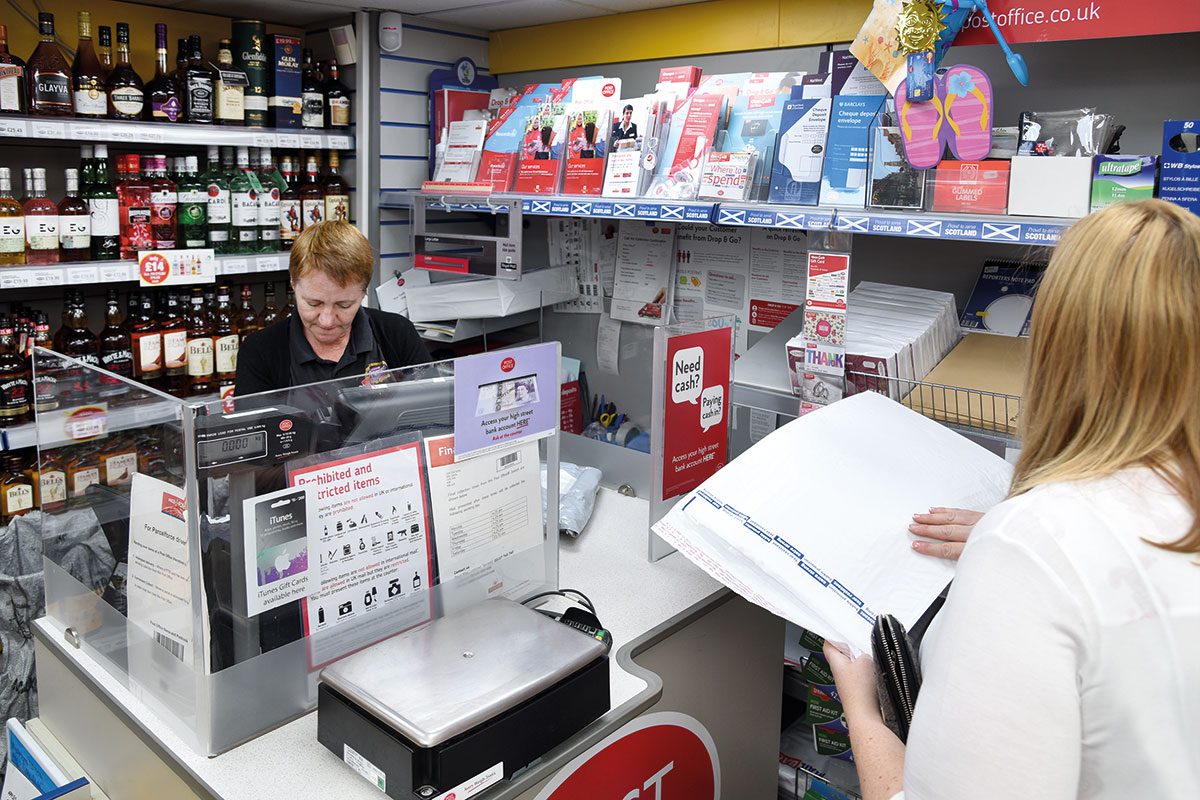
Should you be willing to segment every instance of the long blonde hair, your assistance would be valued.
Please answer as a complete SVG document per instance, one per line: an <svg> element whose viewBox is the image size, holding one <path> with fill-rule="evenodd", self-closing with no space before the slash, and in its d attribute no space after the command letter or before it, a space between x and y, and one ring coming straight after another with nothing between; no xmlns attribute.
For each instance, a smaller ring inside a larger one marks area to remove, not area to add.
<svg viewBox="0 0 1200 800"><path fill-rule="evenodd" d="M1192 526L1180 540L1161 546L1179 552L1200 553L1200 218L1163 200L1151 200L1112 206L1075 223L1062 237L1039 289L1031 326L1031 348L1022 411L1023 448L1010 493L1016 496L1042 484L1108 475L1132 465L1147 465L1159 473L1194 511Z"/></svg>

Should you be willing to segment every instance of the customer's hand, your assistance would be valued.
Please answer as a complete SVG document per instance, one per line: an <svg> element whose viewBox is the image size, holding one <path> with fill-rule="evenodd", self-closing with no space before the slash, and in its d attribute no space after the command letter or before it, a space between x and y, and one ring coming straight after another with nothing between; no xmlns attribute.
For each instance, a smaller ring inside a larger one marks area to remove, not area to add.
<svg viewBox="0 0 1200 800"><path fill-rule="evenodd" d="M962 553L966 541L978 521L983 517L983 513L964 509L935 507L930 509L928 513L914 514L913 523L908 526L909 533L932 540L917 539L912 542L913 549L918 553L956 561Z"/></svg>
<svg viewBox="0 0 1200 800"><path fill-rule="evenodd" d="M848 720L863 721L882 718L878 697L876 667L870 654L863 654L854 659L848 656L837 646L827 641L824 646L823 652L833 674L839 697Z"/></svg>

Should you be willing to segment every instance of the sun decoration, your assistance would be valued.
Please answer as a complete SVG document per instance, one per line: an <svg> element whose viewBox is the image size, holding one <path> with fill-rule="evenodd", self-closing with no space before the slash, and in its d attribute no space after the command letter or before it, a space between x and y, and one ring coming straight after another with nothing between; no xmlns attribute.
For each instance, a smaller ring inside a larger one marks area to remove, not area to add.
<svg viewBox="0 0 1200 800"><path fill-rule="evenodd" d="M900 52L906 54L922 53L934 49L940 35L947 28L944 23L945 15L938 0L904 0L904 4L896 23L896 39Z"/></svg>

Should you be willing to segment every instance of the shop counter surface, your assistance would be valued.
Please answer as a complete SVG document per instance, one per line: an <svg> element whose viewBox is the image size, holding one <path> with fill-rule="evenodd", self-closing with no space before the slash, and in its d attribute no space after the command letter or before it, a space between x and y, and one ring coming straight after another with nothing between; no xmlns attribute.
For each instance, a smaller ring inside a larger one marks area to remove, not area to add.
<svg viewBox="0 0 1200 800"><path fill-rule="evenodd" d="M515 797L568 762L574 755L655 704L662 689L659 677L633 664L633 656L719 600L726 590L677 552L653 564L647 561L647 502L601 489L591 523L578 539L562 538L560 545L560 586L578 589L590 597L614 640L611 668L611 710L525 773L478 796L483 800ZM294 800L335 798L373 800L384 796L317 742L317 713L309 713L228 752L208 759L193 752L126 689L83 652L65 646L61 627L45 617L37 622L39 643L57 653L119 715L129 719L138 735L158 752L158 756L201 796L232 800L284 797Z"/></svg>

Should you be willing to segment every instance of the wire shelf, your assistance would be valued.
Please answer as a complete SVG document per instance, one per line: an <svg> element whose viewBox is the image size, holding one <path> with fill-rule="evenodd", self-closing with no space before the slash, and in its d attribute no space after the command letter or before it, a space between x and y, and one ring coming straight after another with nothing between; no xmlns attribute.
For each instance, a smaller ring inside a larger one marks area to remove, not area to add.
<svg viewBox="0 0 1200 800"><path fill-rule="evenodd" d="M1021 404L1020 396L928 382L898 378L862 372L847 372L847 381L854 392L875 391L897 400L917 412L953 427L981 433L1011 437L1017 437Z"/></svg>

